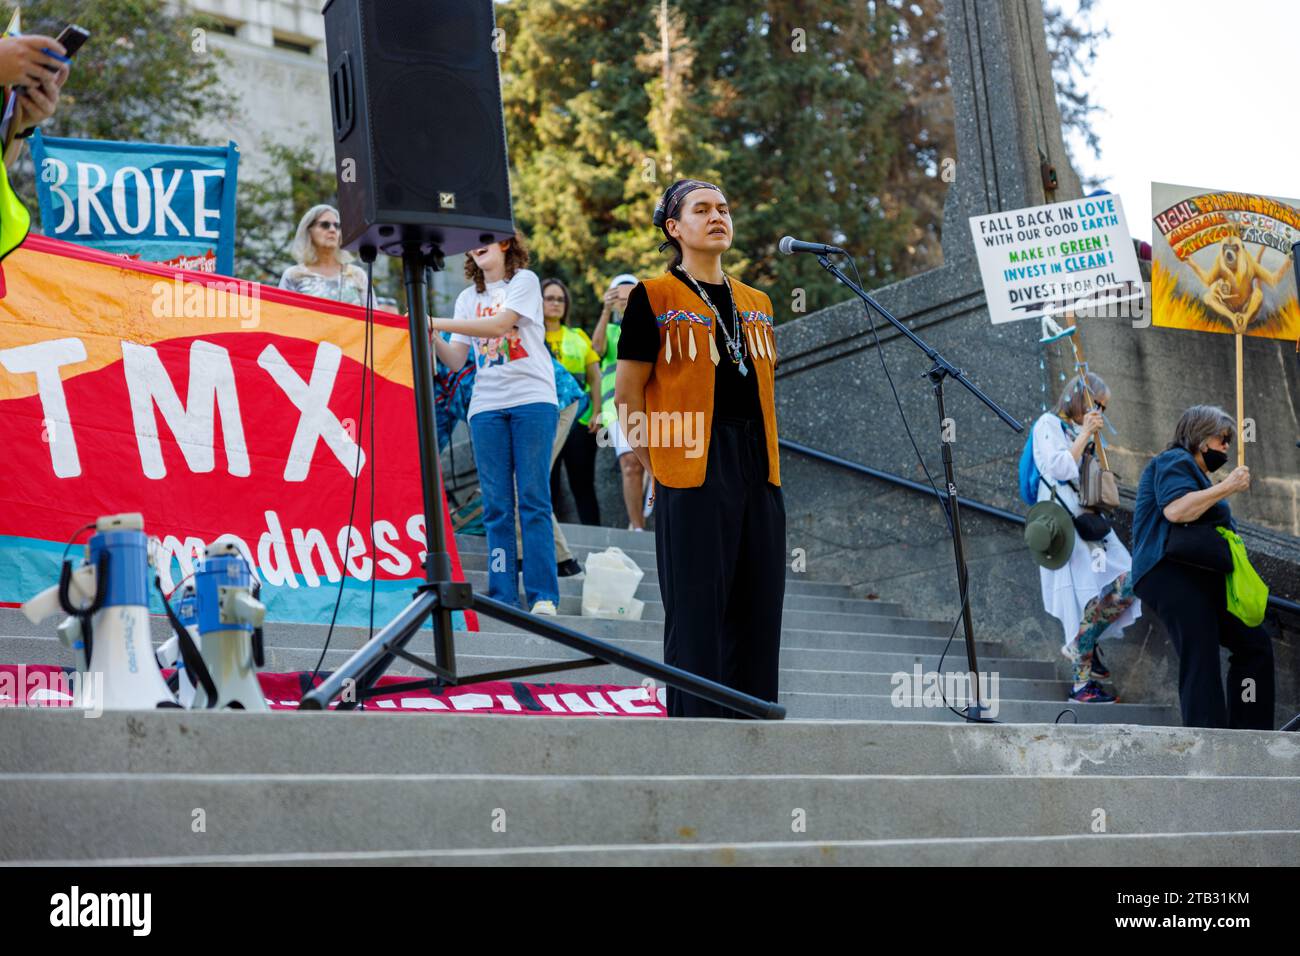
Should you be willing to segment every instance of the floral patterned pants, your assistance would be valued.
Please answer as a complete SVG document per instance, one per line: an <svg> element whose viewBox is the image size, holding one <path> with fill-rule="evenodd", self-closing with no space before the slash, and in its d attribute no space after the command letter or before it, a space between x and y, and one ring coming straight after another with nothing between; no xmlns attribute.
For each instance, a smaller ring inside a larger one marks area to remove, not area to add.
<svg viewBox="0 0 1300 956"><path fill-rule="evenodd" d="M1102 633L1132 605L1135 599L1127 574L1122 574L1086 606L1078 632L1068 647L1074 665L1076 686L1091 679L1091 670L1094 650Z"/></svg>

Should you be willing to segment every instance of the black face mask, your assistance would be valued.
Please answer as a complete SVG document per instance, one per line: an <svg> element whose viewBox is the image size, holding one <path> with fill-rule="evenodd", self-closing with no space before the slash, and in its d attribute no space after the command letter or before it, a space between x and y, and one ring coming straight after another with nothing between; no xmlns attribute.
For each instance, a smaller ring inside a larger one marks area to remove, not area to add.
<svg viewBox="0 0 1300 956"><path fill-rule="evenodd" d="M1213 473L1220 469L1227 462L1228 458L1227 453L1211 448L1207 448L1201 453L1208 473Z"/></svg>

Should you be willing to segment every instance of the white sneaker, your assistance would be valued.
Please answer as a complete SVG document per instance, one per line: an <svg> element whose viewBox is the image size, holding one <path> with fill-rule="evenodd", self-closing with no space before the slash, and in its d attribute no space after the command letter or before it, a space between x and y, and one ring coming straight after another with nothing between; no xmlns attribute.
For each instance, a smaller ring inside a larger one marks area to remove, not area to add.
<svg viewBox="0 0 1300 956"><path fill-rule="evenodd" d="M557 616L557 610L555 604L550 601L538 601L531 609L532 614L538 616Z"/></svg>

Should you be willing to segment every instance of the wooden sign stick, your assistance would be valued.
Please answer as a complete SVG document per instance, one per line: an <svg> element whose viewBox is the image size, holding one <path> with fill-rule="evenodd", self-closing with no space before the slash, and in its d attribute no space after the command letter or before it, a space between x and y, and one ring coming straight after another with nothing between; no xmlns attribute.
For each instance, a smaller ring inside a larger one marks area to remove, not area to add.
<svg viewBox="0 0 1300 956"><path fill-rule="evenodd" d="M1234 335L1235 341L1236 377L1236 412L1237 434L1237 451L1238 467L1244 466L1244 447L1245 443L1242 439L1242 432L1244 413L1243 333L1238 332Z"/></svg>
<svg viewBox="0 0 1300 956"><path fill-rule="evenodd" d="M1090 412L1095 408L1095 403L1086 379L1083 375L1085 365L1077 324L1077 319L1071 314L1072 325L1077 329L1070 339L1076 362L1076 372L1081 376L1080 380L1087 400L1087 407ZM1105 449L1099 434L1095 443L1099 461L1103 469L1109 470Z"/></svg>

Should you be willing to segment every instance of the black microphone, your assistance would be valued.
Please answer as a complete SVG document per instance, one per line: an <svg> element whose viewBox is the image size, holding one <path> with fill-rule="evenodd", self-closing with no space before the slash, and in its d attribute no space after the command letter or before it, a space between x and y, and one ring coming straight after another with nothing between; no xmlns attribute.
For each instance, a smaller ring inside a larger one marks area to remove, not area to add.
<svg viewBox="0 0 1300 956"><path fill-rule="evenodd" d="M849 254L844 250L835 246L798 240L790 236L785 236L779 242L779 251L785 255L804 252L822 255L838 254L847 256Z"/></svg>

